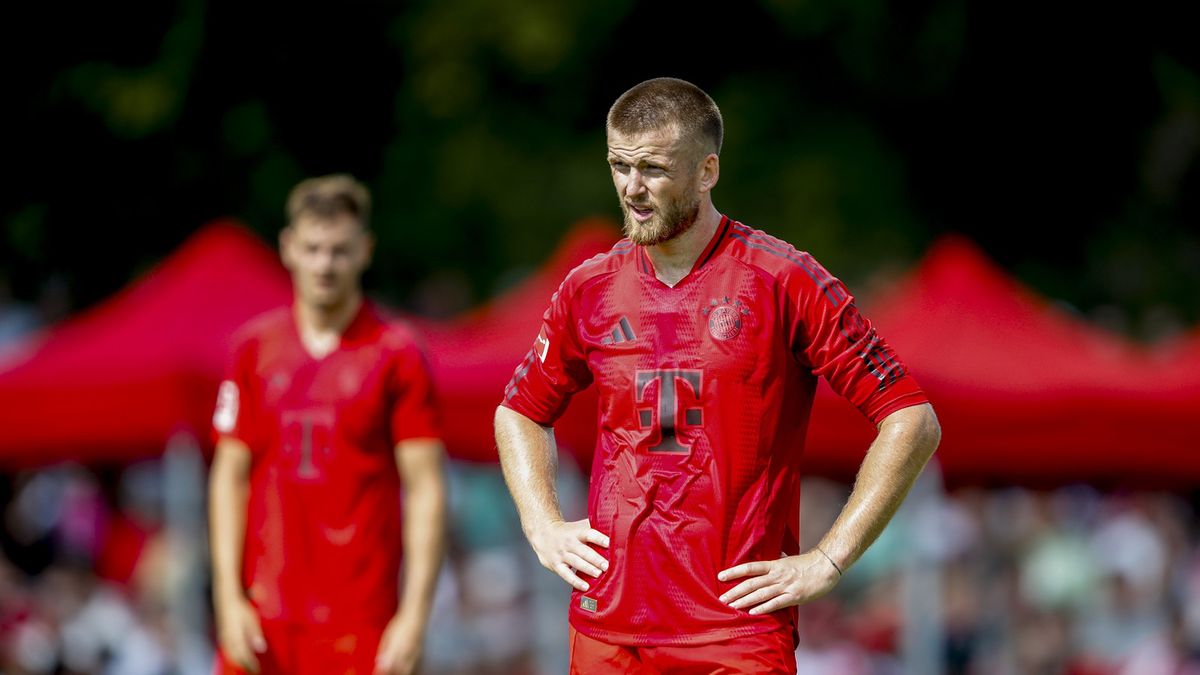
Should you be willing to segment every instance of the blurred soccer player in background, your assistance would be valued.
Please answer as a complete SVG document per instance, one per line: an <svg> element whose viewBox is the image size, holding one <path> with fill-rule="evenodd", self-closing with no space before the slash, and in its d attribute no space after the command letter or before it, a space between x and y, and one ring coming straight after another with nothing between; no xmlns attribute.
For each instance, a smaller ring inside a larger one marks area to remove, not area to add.
<svg viewBox="0 0 1200 675"><path fill-rule="evenodd" d="M541 562L573 586L569 633L572 673L711 672L794 672L795 606L828 593L887 524L939 442L940 428L927 399L891 348L859 312L847 288L805 252L719 213L710 195L718 181L723 125L718 107L702 90L682 80L663 78L641 83L618 98L607 117L608 162L624 216L625 240L570 272L551 301L535 343L514 374L495 417L501 463L528 539ZM800 461L818 376L858 407L878 428L847 504L816 548L801 553L797 539ZM598 387L600 432L592 469L587 519L565 523L554 492L556 462L553 426L574 393L592 384Z"/></svg>
<svg viewBox="0 0 1200 675"><path fill-rule="evenodd" d="M369 192L350 176L337 175L307 180L294 187L287 203L288 226L280 233L281 256L293 279L295 304L255 319L240 332L228 379L221 384L213 422L218 439L210 481L214 595L220 651L217 672L310 673L411 673L419 660L445 537L445 493L444 454L434 411L432 385L423 354L408 327L389 321L363 297L360 279L370 260L374 240L368 230ZM402 544L404 553L403 589L399 588Z"/></svg>

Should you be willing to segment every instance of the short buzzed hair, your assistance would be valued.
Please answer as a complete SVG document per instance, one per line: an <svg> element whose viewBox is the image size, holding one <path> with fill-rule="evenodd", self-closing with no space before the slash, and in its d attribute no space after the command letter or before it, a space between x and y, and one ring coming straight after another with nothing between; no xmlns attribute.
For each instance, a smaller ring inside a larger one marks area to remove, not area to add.
<svg viewBox="0 0 1200 675"><path fill-rule="evenodd" d="M369 190L360 182L348 174L333 174L303 180L291 190L286 203L286 213L290 224L294 224L302 215L309 215L324 219L345 215L355 218L366 229L369 222L371 203Z"/></svg>
<svg viewBox="0 0 1200 675"><path fill-rule="evenodd" d="M620 96L610 109L607 119L607 129L623 134L638 134L676 126L681 138L697 141L703 154L720 152L723 139L723 120L719 109L713 99L698 87L684 80L663 77L645 81L633 87Z"/></svg>

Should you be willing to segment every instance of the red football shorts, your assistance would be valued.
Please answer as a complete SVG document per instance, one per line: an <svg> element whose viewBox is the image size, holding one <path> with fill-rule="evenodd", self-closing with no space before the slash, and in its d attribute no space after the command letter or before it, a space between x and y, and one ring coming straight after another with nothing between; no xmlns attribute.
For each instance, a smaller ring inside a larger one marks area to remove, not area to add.
<svg viewBox="0 0 1200 675"><path fill-rule="evenodd" d="M597 673L631 675L652 675L661 674L680 675L793 674L797 672L793 639L790 632L775 631L707 644L683 646L651 646L635 647L611 644L590 638L570 627L570 675L591 675Z"/></svg>
<svg viewBox="0 0 1200 675"><path fill-rule="evenodd" d="M262 627L267 646L266 652L257 655L261 675L372 675L379 643L382 636L382 628L350 629L343 626L311 626L263 621ZM234 665L218 650L215 668L215 675L248 675L246 671Z"/></svg>

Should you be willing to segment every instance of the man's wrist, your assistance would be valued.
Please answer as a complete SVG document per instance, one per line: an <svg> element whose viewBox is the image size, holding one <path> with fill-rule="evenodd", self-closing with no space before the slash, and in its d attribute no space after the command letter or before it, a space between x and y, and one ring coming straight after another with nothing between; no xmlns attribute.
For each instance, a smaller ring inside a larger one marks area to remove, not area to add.
<svg viewBox="0 0 1200 675"><path fill-rule="evenodd" d="M404 626L410 631L419 639L423 639L428 625L427 619L429 612L411 606L407 604L403 604L397 611L393 617L393 622Z"/></svg>
<svg viewBox="0 0 1200 675"><path fill-rule="evenodd" d="M241 601L246 599L245 592L240 583L232 581L220 582L214 582L214 600L217 604L228 603L232 601Z"/></svg>
<svg viewBox="0 0 1200 675"><path fill-rule="evenodd" d="M844 568L836 562L822 547L818 545L815 548L828 562L834 569L836 572L839 579L844 575Z"/></svg>
<svg viewBox="0 0 1200 675"><path fill-rule="evenodd" d="M531 540L555 525L564 523L566 521L560 516L556 518L552 517L541 518L531 523L527 526L523 528L527 539Z"/></svg>

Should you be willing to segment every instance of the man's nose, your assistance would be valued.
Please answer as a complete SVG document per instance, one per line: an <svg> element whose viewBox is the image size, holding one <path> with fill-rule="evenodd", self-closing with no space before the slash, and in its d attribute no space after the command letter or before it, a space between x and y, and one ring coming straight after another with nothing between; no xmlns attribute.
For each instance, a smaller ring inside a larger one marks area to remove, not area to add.
<svg viewBox="0 0 1200 675"><path fill-rule="evenodd" d="M626 196L632 197L640 194L645 191L645 184L642 176L637 169L631 169L628 175L628 179L626 183L624 192Z"/></svg>

